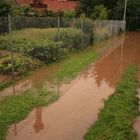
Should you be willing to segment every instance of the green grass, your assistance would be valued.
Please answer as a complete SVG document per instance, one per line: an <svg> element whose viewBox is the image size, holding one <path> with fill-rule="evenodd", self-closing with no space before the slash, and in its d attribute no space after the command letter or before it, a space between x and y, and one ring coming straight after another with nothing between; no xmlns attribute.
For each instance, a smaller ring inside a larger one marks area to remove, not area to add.
<svg viewBox="0 0 140 140"><path fill-rule="evenodd" d="M63 60L60 65L59 68L59 69L55 74L55 78L56 78L60 81L65 81L65 80L74 78L77 74L92 62L99 56L97 52L91 47L86 49L85 49L75 53L69 55L69 57Z"/></svg>
<svg viewBox="0 0 140 140"><path fill-rule="evenodd" d="M138 108L139 104L138 103L139 101L136 95L137 82L135 78L136 68L132 66L133 67L129 67L122 77L122 78L113 95L109 97L109 98L106 102L105 100L105 105L104 107L99 114L98 121L90 128L85 136L85 140L136 140L136 134L133 127L133 123L134 119L138 114Z"/></svg>
<svg viewBox="0 0 140 140"><path fill-rule="evenodd" d="M38 41L46 39L46 36L48 39L48 36L50 40L51 39L54 37L54 34L57 34L57 28L53 28L41 29L28 28L28 29L19 30L15 31L13 31L12 35L12 39L14 42L15 43L19 43L20 40L36 41ZM0 42L4 42L8 41L9 37L8 34L4 34L6 35L1 35L0 38Z"/></svg>
<svg viewBox="0 0 140 140"><path fill-rule="evenodd" d="M19 121L25 118L31 110L35 107L47 105L55 101L58 97L59 96L53 93L47 93L44 89L40 89L42 90L36 91L30 90L18 95L9 96L4 99L5 100L0 101L0 140L4 140L6 135L7 130L10 125Z"/></svg>
<svg viewBox="0 0 140 140"><path fill-rule="evenodd" d="M30 49L34 46L38 45L42 45L44 43L48 42L48 40L54 40L54 38L57 34L57 28L40 29L39 29L30 28L21 30L13 31L12 34L11 38L13 43L12 50L17 52L24 53ZM0 35L0 50L7 50L9 47L9 42L8 44L10 36L7 34L3 34L5 35ZM64 30L66 30L65 28Z"/></svg>
<svg viewBox="0 0 140 140"><path fill-rule="evenodd" d="M32 28L28 28L28 29L19 30L15 31L12 32L12 40L15 48L16 47L23 47L28 46L28 47L32 45L33 43L36 44L40 44L38 43L42 44L42 42L50 40L54 40L55 36L57 36L58 29L56 28L39 29ZM0 48L1 46L0 50L1 49L5 48L3 46L7 47L9 45L8 43L9 39L9 35L7 34L3 34L5 35L0 35ZM70 33L68 34L73 34L77 31L78 32L80 32L80 30L72 28L61 28L60 32L65 32L63 31Z"/></svg>

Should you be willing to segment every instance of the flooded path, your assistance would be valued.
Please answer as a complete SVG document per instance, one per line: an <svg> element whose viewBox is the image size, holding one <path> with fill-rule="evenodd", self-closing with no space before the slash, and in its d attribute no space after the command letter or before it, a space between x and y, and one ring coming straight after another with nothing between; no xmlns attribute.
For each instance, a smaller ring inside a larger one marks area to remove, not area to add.
<svg viewBox="0 0 140 140"><path fill-rule="evenodd" d="M83 140L83 137L87 130L97 119L98 114L100 110L103 106L104 100L108 98L113 92L120 78L122 72L129 64L133 64L137 65L138 69L138 73L137 75L140 80L140 32L131 32L127 33L125 38L120 37L120 44L115 42L111 44L112 46L97 62L92 64L84 71L74 80L70 84L60 85L59 90L63 95L60 99L51 105L47 107L39 108L34 109L28 116L26 119L16 124L13 124L10 128L6 140ZM34 84L31 81L30 85ZM140 126L137 127L140 129ZM105 43L101 45L105 45Z"/></svg>
<svg viewBox="0 0 140 140"><path fill-rule="evenodd" d="M60 85L56 85L57 83L54 84L54 82L51 77L52 77L52 75L58 71L59 71L59 67L60 67L59 63L57 63L51 67L45 67L35 70L30 76L26 77L21 80L17 82L12 86L7 88L0 92L0 98L13 94L13 89L15 89L16 94L21 93L21 92L26 90L32 88L38 89L41 85L43 85L47 86L48 90L55 90L55 92L58 88L58 86L61 94L64 94L66 90L68 90L75 82L77 78L73 80L70 84L59 83L59 84ZM119 46L120 46L121 42L121 41L120 37L114 37L114 38L106 40L96 44L97 48L99 48L98 50L101 54L107 51L107 52L104 56L104 57L110 53ZM3 75L0 75L0 80L3 81L5 77L5 79L7 78Z"/></svg>

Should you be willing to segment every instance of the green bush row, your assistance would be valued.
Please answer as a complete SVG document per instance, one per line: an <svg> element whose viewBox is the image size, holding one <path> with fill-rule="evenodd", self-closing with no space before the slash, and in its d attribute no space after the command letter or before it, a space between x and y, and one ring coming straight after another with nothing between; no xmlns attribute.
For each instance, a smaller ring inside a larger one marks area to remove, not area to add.
<svg viewBox="0 0 140 140"><path fill-rule="evenodd" d="M56 41L48 40L46 40L40 43L34 44L30 47L29 48L31 49L26 50L25 54L27 54L33 57L34 58L36 58L43 62L48 63L55 61L60 58L64 56L66 53L67 52L72 51L77 49L81 49L86 47L89 46L89 40L88 35L85 34L79 30L75 29L67 29L69 30L64 30L60 31L60 33L54 36L54 40Z"/></svg>
<svg viewBox="0 0 140 140"><path fill-rule="evenodd" d="M61 28L59 33L57 32L57 28L51 28L49 29L27 29L19 31L15 31L13 34L12 41L13 39L13 44L12 51L17 52L19 52L26 56L31 56L31 57L47 63L47 64L57 60L61 57L63 57L67 52L75 50L84 48L90 45L90 35L85 33L78 29L74 28ZM5 49L7 49L8 43L7 45L8 40L8 36L4 36L0 38L0 45L3 46L2 49L5 45ZM25 37L24 35L25 33Z"/></svg>
<svg viewBox="0 0 140 140"><path fill-rule="evenodd" d="M62 49L58 47L58 43L56 43L52 41L48 41L46 42L41 43L37 45L34 45L31 50L30 48L26 53L34 58L44 62L48 64L49 63L53 62L60 58L60 55L62 55Z"/></svg>

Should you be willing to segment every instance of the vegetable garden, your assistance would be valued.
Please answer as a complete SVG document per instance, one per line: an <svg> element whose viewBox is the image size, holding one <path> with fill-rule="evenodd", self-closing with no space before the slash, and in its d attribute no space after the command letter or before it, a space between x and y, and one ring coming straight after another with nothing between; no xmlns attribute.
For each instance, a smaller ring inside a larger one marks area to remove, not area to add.
<svg viewBox="0 0 140 140"><path fill-rule="evenodd" d="M8 75L12 75L12 63L14 66L14 71L15 75L20 75L26 72L31 71L45 64L49 64L67 56L71 52L83 49L89 46L94 42L105 39L111 36L118 34L122 29L123 31L122 25L122 21L93 21L89 19L67 19L45 18L11 18L11 25L12 33L7 33L6 29L4 34L2 29L1 31L0 40L0 74ZM1 52L2 50L8 51L13 54L13 58L9 55L3 55ZM1 18L0 22L0 26L4 24L9 24L8 21L6 23L6 18Z"/></svg>

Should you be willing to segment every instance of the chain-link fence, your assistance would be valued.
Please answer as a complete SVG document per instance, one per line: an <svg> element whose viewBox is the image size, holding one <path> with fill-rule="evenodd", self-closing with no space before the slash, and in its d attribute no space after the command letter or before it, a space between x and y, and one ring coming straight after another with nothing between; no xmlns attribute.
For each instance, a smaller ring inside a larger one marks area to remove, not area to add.
<svg viewBox="0 0 140 140"><path fill-rule="evenodd" d="M58 28L58 26L61 28L65 28L70 27L74 28L83 29L83 31L87 30L89 30L85 28L91 26L92 26L94 31L98 30L98 28L105 28L103 29L107 31L105 32L109 32L112 36L120 32L118 31L123 31L125 30L125 26L123 26L123 21L115 20L102 20L104 21L98 20L94 20L94 21L90 19L85 18L81 19L71 18L66 18L48 17L11 17L11 26L13 31L30 28L37 28L41 29L48 28ZM8 31L8 26L9 22L8 17L0 17L0 34L7 33Z"/></svg>
<svg viewBox="0 0 140 140"><path fill-rule="evenodd" d="M0 84L5 80L3 75L19 75L25 72L25 71L32 70L40 66L43 62L47 64L53 62L62 57L66 55L68 52L77 50L78 49L82 49L88 47L91 43L105 39L109 37L114 36L125 30L125 26L123 21L116 21L110 20L100 21L98 20L94 21L90 19L84 18L80 19L72 18L36 17L12 17L0 17Z"/></svg>

